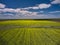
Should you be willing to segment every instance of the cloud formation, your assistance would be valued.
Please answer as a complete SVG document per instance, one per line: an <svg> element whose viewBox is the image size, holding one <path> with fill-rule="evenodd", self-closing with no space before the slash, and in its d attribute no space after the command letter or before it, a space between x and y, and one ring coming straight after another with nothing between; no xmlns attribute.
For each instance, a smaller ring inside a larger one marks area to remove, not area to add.
<svg viewBox="0 0 60 45"><path fill-rule="evenodd" d="M6 9L0 9L0 15L1 17L0 18L4 18L11 19L33 19L46 18L56 18L57 16L50 14L52 13L48 14L44 14L43 11L37 12L33 12L26 10L18 8L16 9L8 8L4 8ZM40 12L41 12L41 13L40 14Z"/></svg>
<svg viewBox="0 0 60 45"><path fill-rule="evenodd" d="M10 18L13 19L11 18L17 19L15 18L20 19L18 18L22 19L20 18L27 18L34 19L38 18L36 19L41 18L52 18L57 16L50 14L52 15L48 14L44 14L44 11L37 12L33 11L34 12L28 10L31 9L46 9L52 6L50 5L52 4L40 4L32 7L20 8L12 9L14 8L5 8L6 5L0 3L0 19L3 18L8 18L6 19ZM56 12L57 12L57 11L56 10Z"/></svg>
<svg viewBox="0 0 60 45"><path fill-rule="evenodd" d="M2 10L0 7L0 14L4 13L2 14L4 15L10 15L14 16L12 15L23 16L33 16L40 15L39 12L34 12L26 10L27 9L41 9L48 8L52 5L48 4L40 4L37 6L30 7L24 8L19 8L15 9L11 8L5 8L5 4L3 8L2 6Z"/></svg>
<svg viewBox="0 0 60 45"><path fill-rule="evenodd" d="M3 13L7 13L8 11L9 15L11 13L15 14L14 13L19 16L19 15L26 16L30 16L37 15L38 12L33 12L26 10L18 8L17 9L7 8L3 8L5 9L0 9L0 14Z"/></svg>
<svg viewBox="0 0 60 45"><path fill-rule="evenodd" d="M53 4L60 4L60 0L54 0L50 3Z"/></svg>
<svg viewBox="0 0 60 45"><path fill-rule="evenodd" d="M50 4L46 4L42 3L44 4L39 4L36 6L30 7L22 8L25 9L45 9L50 7L52 5Z"/></svg>
<svg viewBox="0 0 60 45"><path fill-rule="evenodd" d="M0 8L5 8L6 5L5 5L1 3L0 4Z"/></svg>

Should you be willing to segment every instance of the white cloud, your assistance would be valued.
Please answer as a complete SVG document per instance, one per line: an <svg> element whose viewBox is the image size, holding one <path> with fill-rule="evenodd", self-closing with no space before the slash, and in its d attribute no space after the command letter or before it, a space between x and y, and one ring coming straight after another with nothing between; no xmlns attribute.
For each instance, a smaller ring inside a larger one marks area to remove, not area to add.
<svg viewBox="0 0 60 45"><path fill-rule="evenodd" d="M54 0L50 3L53 4L60 4L60 0Z"/></svg>
<svg viewBox="0 0 60 45"><path fill-rule="evenodd" d="M37 6L41 9L43 9L48 8L52 5L50 4L41 4Z"/></svg>
<svg viewBox="0 0 60 45"><path fill-rule="evenodd" d="M26 10L20 9L16 9L15 12L25 16L30 16L37 15L38 12L33 12Z"/></svg>
<svg viewBox="0 0 60 45"><path fill-rule="evenodd" d="M53 12L48 12L51 13L60 13L60 11L51 11Z"/></svg>
<svg viewBox="0 0 60 45"><path fill-rule="evenodd" d="M39 7L35 6L36 7L32 7L32 9L39 9Z"/></svg>
<svg viewBox="0 0 60 45"><path fill-rule="evenodd" d="M34 7L30 7L22 8L23 9L39 9L39 7L35 6Z"/></svg>
<svg viewBox="0 0 60 45"><path fill-rule="evenodd" d="M0 13L1 11L4 12L15 12L15 9L9 8L3 8L5 9L0 9Z"/></svg>
<svg viewBox="0 0 60 45"><path fill-rule="evenodd" d="M11 12L8 14L12 13L16 13L18 15L30 16L37 15L38 12L33 12L26 10L18 8L17 9L7 8L3 8L5 9L0 9L0 13L2 13Z"/></svg>
<svg viewBox="0 0 60 45"><path fill-rule="evenodd" d="M0 4L0 8L5 8L5 5L1 3Z"/></svg>
<svg viewBox="0 0 60 45"><path fill-rule="evenodd" d="M50 4L46 4L42 3L44 4L39 4L36 6L31 7L21 8L24 9L45 9L50 7L52 5Z"/></svg>

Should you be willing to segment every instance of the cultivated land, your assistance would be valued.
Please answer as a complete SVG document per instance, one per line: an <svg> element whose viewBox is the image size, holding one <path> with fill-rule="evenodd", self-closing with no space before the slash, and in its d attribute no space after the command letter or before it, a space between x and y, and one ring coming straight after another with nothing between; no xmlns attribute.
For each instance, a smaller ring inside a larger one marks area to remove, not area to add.
<svg viewBox="0 0 60 45"><path fill-rule="evenodd" d="M2 21L1 19L0 24L0 45L60 45L60 22L59 21L55 21L54 19L54 21L48 20L7 20L3 21L5 20Z"/></svg>

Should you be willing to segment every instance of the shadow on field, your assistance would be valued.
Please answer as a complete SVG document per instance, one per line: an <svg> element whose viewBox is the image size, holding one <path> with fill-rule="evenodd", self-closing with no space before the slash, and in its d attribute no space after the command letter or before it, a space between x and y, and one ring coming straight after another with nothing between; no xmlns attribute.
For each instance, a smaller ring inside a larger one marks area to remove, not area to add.
<svg viewBox="0 0 60 45"><path fill-rule="evenodd" d="M58 40L57 45L60 45L60 41L59 42Z"/></svg>
<svg viewBox="0 0 60 45"><path fill-rule="evenodd" d="M0 36L0 45L8 45L7 41L5 40Z"/></svg>

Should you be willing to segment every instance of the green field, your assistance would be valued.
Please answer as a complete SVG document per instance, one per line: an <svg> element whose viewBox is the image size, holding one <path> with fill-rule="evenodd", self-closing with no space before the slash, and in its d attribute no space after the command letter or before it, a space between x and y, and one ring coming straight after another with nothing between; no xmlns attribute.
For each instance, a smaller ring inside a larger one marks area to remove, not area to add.
<svg viewBox="0 0 60 45"><path fill-rule="evenodd" d="M0 45L60 45L60 28L55 28L58 27L60 26L60 22L55 21L41 20L7 20L3 21L0 21ZM44 26L45 26L45 27L44 28Z"/></svg>

